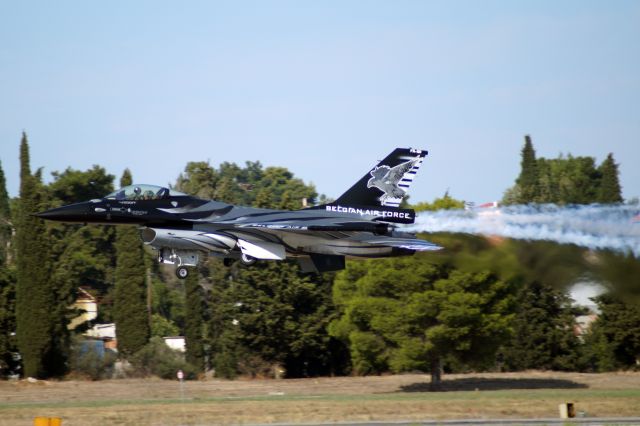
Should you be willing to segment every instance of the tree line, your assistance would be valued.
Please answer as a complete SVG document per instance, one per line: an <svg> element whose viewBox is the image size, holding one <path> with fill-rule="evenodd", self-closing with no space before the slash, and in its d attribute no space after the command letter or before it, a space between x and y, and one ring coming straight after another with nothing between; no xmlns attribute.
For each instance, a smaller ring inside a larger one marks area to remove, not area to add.
<svg viewBox="0 0 640 426"><path fill-rule="evenodd" d="M67 324L77 313L71 309L78 287L88 288L100 301L98 323L116 322L119 358L139 367L136 372L171 377L179 367L193 376L211 369L219 377L284 375L294 377L416 371L430 372L436 385L442 372L544 369L599 371L633 367L640 357L640 309L636 299L614 290L597 299L601 315L585 337L574 334L575 316L586 312L572 305L566 289L585 273L615 289L638 290L632 281L640 271L638 259L609 252L591 253L577 247L541 242L534 243L441 233L428 236L447 250L410 257L347 262L347 269L338 273L304 274L291 262L259 262L249 268L237 263L227 268L215 257L202 262L186 281L177 281L169 268L156 264L151 251L143 247L135 227L46 223L31 214L53 207L102 196L113 191L115 177L98 165L84 172L69 168L52 174L52 183L43 184L42 169L31 171L27 136L23 133L20 152L20 196L10 200L0 166L0 373L7 374L21 364L23 377L59 377L90 365L96 379L110 366L100 356L88 359L77 337L84 329L69 330ZM216 168L207 162L189 162L175 182L176 189L199 197L265 208L294 209L325 200L314 189L283 167L263 167L258 161L243 164L223 163ZM520 175L505 195L506 202L606 203L622 202L617 166L611 154L599 167L591 157L536 158L530 137L525 138ZM414 205L417 210L460 208L465 204L445 194L443 198ZM158 337L178 334L186 337L186 355L184 359L171 352ZM132 172L125 169L119 181L121 187L133 182Z"/></svg>
<svg viewBox="0 0 640 426"><path fill-rule="evenodd" d="M623 202L619 180L619 170L611 152L598 167L594 158L585 156L576 157L569 155L565 157L561 155L556 159L537 158L531 138L527 134L522 152L521 165L521 171L514 185L505 192L502 203L509 204L548 203L562 204L619 203Z"/></svg>

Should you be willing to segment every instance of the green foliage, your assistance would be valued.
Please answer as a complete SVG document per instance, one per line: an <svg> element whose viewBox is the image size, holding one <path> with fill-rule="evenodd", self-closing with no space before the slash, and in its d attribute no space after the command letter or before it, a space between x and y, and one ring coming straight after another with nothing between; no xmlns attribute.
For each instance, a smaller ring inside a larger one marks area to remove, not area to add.
<svg viewBox="0 0 640 426"><path fill-rule="evenodd" d="M597 202L602 203L619 203L623 202L622 193L618 177L618 166L613 158L613 154L609 153L607 157L599 168L599 172L602 177L598 191Z"/></svg>
<svg viewBox="0 0 640 426"><path fill-rule="evenodd" d="M113 246L115 235L115 228L107 226L85 225L46 222L49 237L52 268L51 277L60 297L58 308L62 316L68 317L73 315L67 308L74 302L78 287L90 287L98 297L104 298L113 280L113 269L115 261ZM49 198L47 207L57 207L87 199L82 197L97 198L113 190L113 176L106 173L104 169L98 166L84 172L68 168L63 172L52 172L54 180L47 188Z"/></svg>
<svg viewBox="0 0 640 426"><path fill-rule="evenodd" d="M305 198L311 204L313 204L317 195L315 189L311 186L306 185L299 179L293 177L293 174L286 169L281 167L269 167L264 170L263 175L260 180L256 185L255 190L256 195L253 204L257 207L291 210L302 208L302 199Z"/></svg>
<svg viewBox="0 0 640 426"><path fill-rule="evenodd" d="M150 334L146 298L146 272L142 243L135 228L130 226L120 226L116 232L116 242L115 246L117 255L115 279L113 315L115 322L119 353L125 358L142 348L147 342Z"/></svg>
<svg viewBox="0 0 640 426"><path fill-rule="evenodd" d="M54 180L49 187L50 192L53 199L60 202L61 205L74 203L91 199L101 198L105 195L113 190L113 184L114 176L106 173L105 169L95 164L91 169L84 171L75 170L71 168L67 168L64 172L51 172Z"/></svg>
<svg viewBox="0 0 640 426"><path fill-rule="evenodd" d="M51 274L49 259L50 245L46 228L43 221L32 215L42 210L46 203L46 194L40 181L29 170L29 152L26 134L23 133L20 149L21 170L20 199L16 235L17 273L16 302L16 324L17 341L23 360L23 370L25 375L40 378L63 373L65 367L66 319L60 316L58 295L53 282L49 278Z"/></svg>
<svg viewBox="0 0 640 426"><path fill-rule="evenodd" d="M207 162L189 162L186 166L184 172L177 178L176 188L181 191L205 199L214 199L215 189L218 178L218 172Z"/></svg>
<svg viewBox="0 0 640 426"><path fill-rule="evenodd" d="M0 217L8 219L10 218L10 212L9 197L6 188L6 180L2 166L0 161Z"/></svg>
<svg viewBox="0 0 640 426"><path fill-rule="evenodd" d="M69 169L53 173L54 181L46 188L40 183L41 170L31 176L29 168L29 154L27 136L23 135L21 146L21 190L16 219L17 228L16 247L18 260L17 315L17 332L18 342L24 361L25 375L41 377L64 374L71 344L67 325L73 314L69 308L75 299L76 289L81 285L105 290L112 279L113 257L111 253L114 231L108 228L46 223L30 215L45 209L75 202L81 199L96 198L111 191L113 176L107 174L103 168L96 166L85 172Z"/></svg>
<svg viewBox="0 0 640 426"><path fill-rule="evenodd" d="M131 226L121 226L117 228L115 248L117 255L115 273L115 279L113 316L115 320L119 354L125 358L140 350L149 341L150 327L147 306L146 273L143 244L135 227ZM131 177L125 172L121 181L122 186L127 185L126 179Z"/></svg>
<svg viewBox="0 0 640 426"><path fill-rule="evenodd" d="M11 257L10 254L10 246L13 229L9 198L6 188L6 181L3 169L0 162L0 267L6 267Z"/></svg>
<svg viewBox="0 0 640 426"><path fill-rule="evenodd" d="M120 187L122 188L126 186L132 185L133 181L132 175L131 171L127 168L123 171L123 175L121 176L120 183Z"/></svg>
<svg viewBox="0 0 640 426"><path fill-rule="evenodd" d="M447 356L465 363L479 365L492 357L498 346L509 333L513 307L510 285L488 272L466 272L427 262L421 255L410 258L395 258L350 263L345 271L339 273L334 284L334 301L340 310L340 317L331 323L329 330L332 335L349 343L354 370L359 374L380 373L389 369L395 372L418 370L427 371Z"/></svg>
<svg viewBox="0 0 640 426"><path fill-rule="evenodd" d="M593 341L589 342L595 346L591 351L594 356L590 358L597 371L604 371L616 368L636 368L640 359L640 305L611 294L607 294L598 297L596 301L601 312L599 317L593 326L592 337Z"/></svg>
<svg viewBox="0 0 640 426"><path fill-rule="evenodd" d="M197 269L193 268L188 276L184 281L185 295L185 324L184 331L186 351L186 360L200 372L204 370L204 332L203 328L204 318L204 295L199 283L199 274Z"/></svg>
<svg viewBox="0 0 640 426"><path fill-rule="evenodd" d="M178 327L171 321L167 319L160 314L154 313L151 318L151 336L163 337L172 336L176 336L180 335L180 331Z"/></svg>
<svg viewBox="0 0 640 426"><path fill-rule="evenodd" d="M582 350L582 356L580 362L585 370L593 372L603 372L614 371L623 367L616 358L613 344L609 341L605 332L606 325L602 319L592 324L588 332L584 337L584 344Z"/></svg>
<svg viewBox="0 0 640 426"><path fill-rule="evenodd" d="M12 354L17 351L16 343L14 335L16 329L15 306L15 270L4 267L0 269L0 378L15 368L15 364Z"/></svg>
<svg viewBox="0 0 640 426"><path fill-rule="evenodd" d="M238 375L239 366L238 368L239 361L236 356L236 353L227 346L218 346L224 349L221 352L213 354L212 364L216 377L227 379L235 379Z"/></svg>
<svg viewBox="0 0 640 426"><path fill-rule="evenodd" d="M74 376L78 376L92 380L97 380L109 378L113 375L113 369L117 356L111 351L106 351L102 352L98 351L93 341L78 337L72 339L70 362L71 360L71 372Z"/></svg>
<svg viewBox="0 0 640 426"><path fill-rule="evenodd" d="M421 202L411 206L416 212L425 211L450 210L451 209L463 209L465 206L463 201L457 200L451 197L447 190L443 197L435 199L432 203L425 202Z"/></svg>
<svg viewBox="0 0 640 426"><path fill-rule="evenodd" d="M601 176L595 165L595 159L591 157L574 157L570 155L565 158L561 157L548 160L541 157L538 161L538 166L540 170L541 188L541 195L534 201L544 203L573 204L588 204L596 201Z"/></svg>
<svg viewBox="0 0 640 426"><path fill-rule="evenodd" d="M259 162L247 162L244 169L232 163L223 162L217 170L205 162L189 162L185 170L178 178L176 186L178 190L207 199L215 199L219 201L236 204L267 208L288 209L299 209L302 205L302 199L306 198L309 204L313 204L317 196L315 189L312 185L306 185L285 168L279 167L267 167L265 170Z"/></svg>
<svg viewBox="0 0 640 426"><path fill-rule="evenodd" d="M196 377L196 372L193 367L188 364L180 353L167 346L162 338L158 337L152 337L147 344L130 357L130 361L135 370L135 374L139 376L148 376L153 375L165 379L175 379L178 370L182 370L186 379L192 379Z"/></svg>
<svg viewBox="0 0 640 426"><path fill-rule="evenodd" d="M232 266L230 275L215 281L211 297L214 302L210 307L211 317L210 337L212 342L213 365L217 373L230 377L237 373L241 363L249 375L263 374L265 365L282 365L290 378L331 373L335 360L331 340L325 329L333 315L330 297L331 279L300 273L297 265L286 262L276 264L265 262L246 268L236 265ZM235 362L237 367L234 373L230 367Z"/></svg>
<svg viewBox="0 0 640 426"><path fill-rule="evenodd" d="M536 155L529 135L525 135L525 144L522 150L521 157L521 171L519 176L516 180L516 183L520 189L518 202L522 204L536 201L539 197L540 192L538 166L536 159Z"/></svg>
<svg viewBox="0 0 640 426"><path fill-rule="evenodd" d="M536 158L530 138L526 136L522 153L521 172L514 185L505 192L502 202L507 204L545 203L568 204L614 203L623 201L618 176L618 167L610 153L607 158L598 168L593 157L575 157L568 155L565 159L562 155L555 159Z"/></svg>
<svg viewBox="0 0 640 426"><path fill-rule="evenodd" d="M174 280L168 279L166 276L155 276L152 280L152 311L170 321L178 327L178 329L183 329L185 325L185 294L182 282L178 283ZM173 275L173 270L169 274Z"/></svg>
<svg viewBox="0 0 640 426"><path fill-rule="evenodd" d="M550 370L564 370L571 371L579 368L579 341L574 333L574 317L570 299L563 293L538 282L532 282L522 287L518 296L516 317L513 324L514 332L512 339L506 344L502 351L506 368L513 370L537 369Z"/></svg>

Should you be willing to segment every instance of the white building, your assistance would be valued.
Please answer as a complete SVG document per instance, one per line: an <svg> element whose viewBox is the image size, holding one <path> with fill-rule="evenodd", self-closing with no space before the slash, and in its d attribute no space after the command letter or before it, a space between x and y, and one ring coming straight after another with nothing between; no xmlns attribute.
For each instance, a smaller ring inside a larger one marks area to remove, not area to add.
<svg viewBox="0 0 640 426"><path fill-rule="evenodd" d="M186 351L185 342L185 338L182 336L169 336L167 337L163 337L164 340L166 345L170 347L172 349L177 350L181 352L185 352Z"/></svg>

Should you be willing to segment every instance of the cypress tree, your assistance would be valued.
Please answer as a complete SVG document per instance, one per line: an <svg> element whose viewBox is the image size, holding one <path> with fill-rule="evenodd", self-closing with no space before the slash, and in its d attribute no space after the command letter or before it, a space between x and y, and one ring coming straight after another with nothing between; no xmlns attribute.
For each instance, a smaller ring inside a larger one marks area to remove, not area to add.
<svg viewBox="0 0 640 426"><path fill-rule="evenodd" d="M14 367L14 363L12 353L16 351L14 333L16 329L15 320L15 270L8 268L11 262L9 253L12 228L10 214L9 199L6 187L6 182L3 169L0 162L0 372L11 371Z"/></svg>
<svg viewBox="0 0 640 426"><path fill-rule="evenodd" d="M143 246L137 230L134 226L119 226L116 231L116 260L114 298L113 315L116 327L116 335L119 353L126 358L138 351L148 342L150 335L146 297L146 277ZM125 170L121 179L121 186L131 185L132 179L130 170Z"/></svg>
<svg viewBox="0 0 640 426"><path fill-rule="evenodd" d="M13 358L13 352L17 351L14 334L16 329L15 318L15 276L14 271L7 268L0 268L0 376L4 376L15 368L16 363Z"/></svg>
<svg viewBox="0 0 640 426"><path fill-rule="evenodd" d="M520 189L518 197L518 201L521 203L530 203L538 201L540 191L539 186L539 175L535 151L532 144L530 136L526 134L525 139L525 144L522 150L521 172L516 181L516 183Z"/></svg>
<svg viewBox="0 0 640 426"><path fill-rule="evenodd" d="M503 349L504 360L507 368L514 370L537 369L571 370L576 368L578 357L578 340L573 332L574 318L569 298L565 295L542 283L535 281L524 286L519 294L517 303L518 309L513 325L514 333L512 338Z"/></svg>
<svg viewBox="0 0 640 426"><path fill-rule="evenodd" d="M184 281L185 291L185 328L184 332L186 348L186 361L193 365L199 373L204 370L203 320L203 297L202 290L199 283L199 274L196 268L192 268L192 271Z"/></svg>
<svg viewBox="0 0 640 426"><path fill-rule="evenodd" d="M10 213L9 197L6 188L6 182L4 172L0 162L0 266L6 266L9 262L10 257L9 255L10 243L12 231L12 227Z"/></svg>
<svg viewBox="0 0 640 426"><path fill-rule="evenodd" d="M51 358L51 352L54 346L53 325L54 318L51 313L56 304L55 292L49 277L47 234L44 221L32 215L42 209L44 196L42 185L30 172L29 149L26 135L23 131L20 149L20 195L16 234L17 270L16 303L16 330L18 347L22 356L24 375L30 377L47 377L50 373L47 369L46 360Z"/></svg>
<svg viewBox="0 0 640 426"><path fill-rule="evenodd" d="M607 157L599 168L601 175L601 180L597 198L597 202L602 203L617 203L624 202L621 193L621 188L618 177L619 173L618 166L615 162L612 153L609 153Z"/></svg>

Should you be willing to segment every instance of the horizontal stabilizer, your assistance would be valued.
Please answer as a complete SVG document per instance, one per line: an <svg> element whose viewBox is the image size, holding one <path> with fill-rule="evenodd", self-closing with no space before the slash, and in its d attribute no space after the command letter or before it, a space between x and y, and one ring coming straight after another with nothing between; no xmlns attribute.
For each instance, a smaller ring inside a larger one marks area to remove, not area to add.
<svg viewBox="0 0 640 426"><path fill-rule="evenodd" d="M393 237L386 238L382 237L382 238L379 237L374 240L368 242L374 244L407 249L417 251L436 251L442 249L442 247L434 243L424 240L419 239L401 238L391 238Z"/></svg>
<svg viewBox="0 0 640 426"><path fill-rule="evenodd" d="M284 260L286 256L285 248L281 244L259 241L250 242L242 239L238 239L238 245L240 248L242 253L257 259L274 260Z"/></svg>
<svg viewBox="0 0 640 426"><path fill-rule="evenodd" d="M352 237L352 240L373 245L399 248L417 251L434 251L442 249L442 247L434 243L424 240L416 238L411 234L407 233L399 233L394 236L359 235Z"/></svg>

